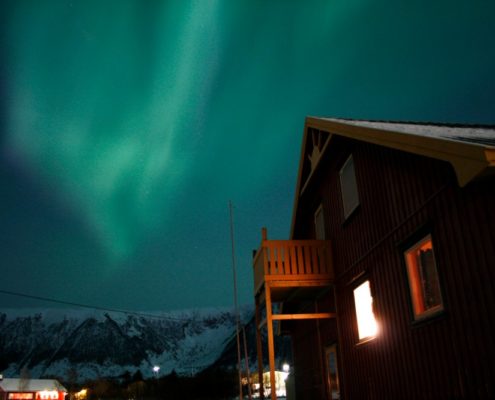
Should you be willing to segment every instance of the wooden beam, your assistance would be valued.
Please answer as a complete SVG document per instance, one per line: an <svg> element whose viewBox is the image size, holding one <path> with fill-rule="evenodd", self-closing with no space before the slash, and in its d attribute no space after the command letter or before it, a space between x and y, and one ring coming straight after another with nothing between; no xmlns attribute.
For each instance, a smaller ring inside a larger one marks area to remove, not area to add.
<svg viewBox="0 0 495 400"><path fill-rule="evenodd" d="M336 318L336 313L305 313L303 314L276 314L272 315L272 320L294 320L315 319L323 319Z"/></svg>
<svg viewBox="0 0 495 400"><path fill-rule="evenodd" d="M334 282L330 279L326 278L318 279L316 275L316 279L309 279L307 275L303 275L299 277L301 278L287 276L287 278L278 276L266 276L265 278L266 282L265 286L276 287L310 287L325 286L329 286Z"/></svg>

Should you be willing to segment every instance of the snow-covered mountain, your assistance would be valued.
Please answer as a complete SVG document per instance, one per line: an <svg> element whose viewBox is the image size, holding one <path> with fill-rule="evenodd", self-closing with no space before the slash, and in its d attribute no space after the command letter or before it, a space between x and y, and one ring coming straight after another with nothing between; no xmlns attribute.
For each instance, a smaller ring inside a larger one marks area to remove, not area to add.
<svg viewBox="0 0 495 400"><path fill-rule="evenodd" d="M235 315L232 310L218 309L183 311L164 313L126 314L115 312L57 309L34 309L28 310L0 310L0 372L5 376L19 376L21 370L26 368L32 378L52 376L80 381L105 377L117 377L127 372L133 374L139 370L144 377L153 377L153 366L160 366L159 375L166 375L174 370L179 374L196 373L213 364L223 356L235 336ZM246 323L252 318L252 309L244 306L241 310L241 322Z"/></svg>

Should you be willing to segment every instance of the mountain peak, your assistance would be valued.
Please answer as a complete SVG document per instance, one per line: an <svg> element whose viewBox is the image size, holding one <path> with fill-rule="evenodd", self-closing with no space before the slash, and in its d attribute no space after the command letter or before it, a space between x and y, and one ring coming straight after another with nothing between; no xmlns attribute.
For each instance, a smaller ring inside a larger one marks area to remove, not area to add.
<svg viewBox="0 0 495 400"><path fill-rule="evenodd" d="M127 313L94 310L44 309L0 310L0 370L6 376L19 376L21 369L28 369L31 378L54 377L65 379L76 376L78 382L103 377L118 377L127 372L133 374L140 371L145 378L153 376L153 365L160 365L160 375L166 375L173 371L179 374L189 374L191 370L198 372L214 363L221 355L230 339L235 335L236 319L232 309L205 309L168 312ZM246 322L252 318L252 308L244 307L241 313L241 322Z"/></svg>

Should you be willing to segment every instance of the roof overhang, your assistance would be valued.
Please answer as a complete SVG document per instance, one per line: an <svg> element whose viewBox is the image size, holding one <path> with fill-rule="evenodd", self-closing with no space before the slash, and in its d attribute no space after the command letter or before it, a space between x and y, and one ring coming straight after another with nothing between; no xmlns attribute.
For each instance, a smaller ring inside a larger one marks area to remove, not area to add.
<svg viewBox="0 0 495 400"><path fill-rule="evenodd" d="M301 150L292 219L290 237L293 238L299 198L306 182L302 182L302 174L307 152L309 128L328 132L330 137L321 152L320 161L331 146L332 138L335 135L428 157L444 161L451 164L456 174L459 185L463 187L476 178L488 172L495 172L495 146L488 145L469 141L455 140L449 137L429 135L425 134L430 126L432 130L442 129L435 125L419 124L413 125L422 128L418 133L404 128L414 126L409 124L393 123L374 123L370 121L358 121L311 117L307 117L305 121L303 139ZM495 140L495 129L485 131ZM466 128L443 128L447 130L457 129L461 131ZM313 173L318 167L318 162L314 168Z"/></svg>

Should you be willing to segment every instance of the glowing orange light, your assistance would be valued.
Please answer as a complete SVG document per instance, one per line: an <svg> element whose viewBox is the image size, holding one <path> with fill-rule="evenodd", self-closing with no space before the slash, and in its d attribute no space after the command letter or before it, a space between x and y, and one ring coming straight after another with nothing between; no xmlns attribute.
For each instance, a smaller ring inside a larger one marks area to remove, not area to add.
<svg viewBox="0 0 495 400"><path fill-rule="evenodd" d="M376 336L378 332L378 326L373 311L373 305L372 307L373 300L370 289L369 281L366 281L354 290L354 295L359 339L362 340L366 338L371 338Z"/></svg>

